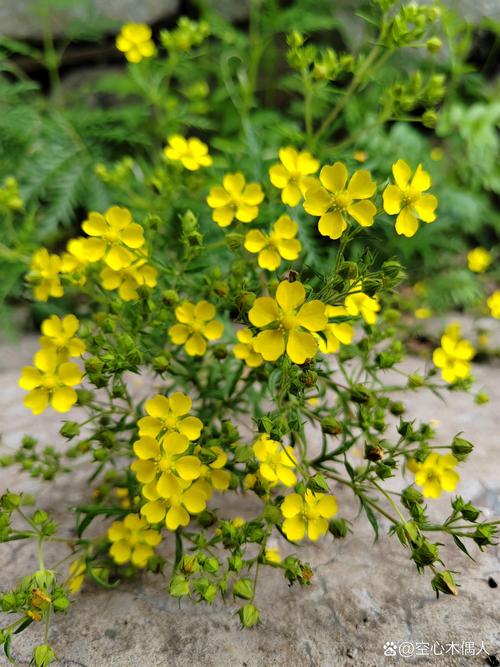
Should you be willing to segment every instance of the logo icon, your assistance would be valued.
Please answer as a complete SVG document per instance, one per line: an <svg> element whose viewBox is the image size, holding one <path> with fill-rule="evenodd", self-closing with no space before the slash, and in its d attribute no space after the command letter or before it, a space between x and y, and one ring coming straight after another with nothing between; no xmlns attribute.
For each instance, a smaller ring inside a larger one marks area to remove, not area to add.
<svg viewBox="0 0 500 667"><path fill-rule="evenodd" d="M397 656L397 646L393 641L389 641L385 643L384 644L384 656L393 657Z"/></svg>

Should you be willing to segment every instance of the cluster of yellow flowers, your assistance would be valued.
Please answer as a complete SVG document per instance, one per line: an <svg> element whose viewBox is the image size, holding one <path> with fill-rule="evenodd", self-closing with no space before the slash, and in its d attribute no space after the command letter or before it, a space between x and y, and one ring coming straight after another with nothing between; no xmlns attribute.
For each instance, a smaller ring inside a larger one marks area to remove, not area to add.
<svg viewBox="0 0 500 667"><path fill-rule="evenodd" d="M69 281L81 286L86 283L86 271L89 265L102 261L104 265L100 272L100 279L103 288L107 290L118 290L120 298L126 301L139 299L138 289L143 286L154 287L157 283L157 270L147 263L144 234L142 226L132 220L131 212L125 207L113 206L104 213L91 212L82 224L82 230L89 236L70 239L67 244L66 252L61 256L50 254L43 248L33 254L28 280L33 284L34 295L37 300L46 301L50 297L63 297L64 291L60 275L66 275Z"/></svg>
<svg viewBox="0 0 500 667"><path fill-rule="evenodd" d="M205 465L196 454L200 450L193 444L200 436L203 425L199 418L189 415L192 405L191 399L183 393L177 392L168 397L159 394L147 401L145 407L147 415L138 421L139 439L132 445L137 458L132 464L131 468L142 485L142 493L147 502L141 507L141 513L149 523L156 524L164 520L168 530L174 531L180 526L187 526L190 520L190 514L196 514L204 510L214 488L222 492L228 488L231 474L223 469L227 461L227 455L221 450L216 451L217 457L212 463Z"/></svg>
<svg viewBox="0 0 500 667"><path fill-rule="evenodd" d="M441 374L444 381L451 384L467 378L470 374L470 363L475 354L475 350L469 341L461 338L460 324L452 323L446 328L441 340L441 346L433 351L433 362L437 368L441 369Z"/></svg>
<svg viewBox="0 0 500 667"><path fill-rule="evenodd" d="M74 315L70 314L61 319L55 315L43 321L41 329L43 335L40 339L41 349L34 354L33 366L24 366L19 381L19 386L28 392L24 399L24 405L36 415L41 414L50 404L53 409L62 413L66 412L77 402L77 395L74 387L81 382L83 374L78 364L68 360L73 357L80 357L85 350L85 345L76 335L79 328L79 321Z"/></svg>

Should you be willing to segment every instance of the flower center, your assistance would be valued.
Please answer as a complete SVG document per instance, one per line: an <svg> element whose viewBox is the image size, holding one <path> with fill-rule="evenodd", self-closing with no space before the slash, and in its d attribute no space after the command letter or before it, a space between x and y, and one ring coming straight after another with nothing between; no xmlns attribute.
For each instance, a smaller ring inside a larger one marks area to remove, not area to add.
<svg viewBox="0 0 500 667"><path fill-rule="evenodd" d="M331 198L330 210L334 212L342 212L351 204L352 200L350 196L346 191L343 191L332 195Z"/></svg>
<svg viewBox="0 0 500 667"><path fill-rule="evenodd" d="M420 193L409 188L402 193L401 200L401 204L402 208L406 207L410 207L420 198Z"/></svg>
<svg viewBox="0 0 500 667"><path fill-rule="evenodd" d="M291 314L285 314L281 319L281 325L284 330L289 331L295 329L297 326L297 318L295 315Z"/></svg>
<svg viewBox="0 0 500 667"><path fill-rule="evenodd" d="M53 389L56 385L57 379L54 375L50 374L49 374L44 377L43 382L43 386L47 389Z"/></svg>
<svg viewBox="0 0 500 667"><path fill-rule="evenodd" d="M177 423L177 419L175 416L171 415L164 419L164 423L167 429L174 429Z"/></svg>

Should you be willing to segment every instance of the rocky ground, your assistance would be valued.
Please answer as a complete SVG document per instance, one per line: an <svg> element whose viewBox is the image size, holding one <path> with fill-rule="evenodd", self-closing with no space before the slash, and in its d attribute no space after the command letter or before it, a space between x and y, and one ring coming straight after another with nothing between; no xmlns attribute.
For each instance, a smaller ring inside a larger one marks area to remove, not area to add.
<svg viewBox="0 0 500 667"><path fill-rule="evenodd" d="M449 549L448 566L460 572L460 596L436 598L426 577L418 575L397 540L384 534L376 544L370 527L363 518L357 519L354 533L341 542L327 538L317 544L300 546L300 557L310 562L316 572L311 586L305 589L289 588L276 571L265 572L257 602L264 616L264 624L255 630L242 632L235 614L236 606L197 606L167 598L164 582L149 576L111 591L86 586L68 615L54 619L50 639L60 658L58 665L70 667L214 667L301 666L338 667L403 664L451 666L497 664L492 657L464 655L482 648L500 657L500 588L491 587L492 579L500 584L499 547L493 548L472 562L455 549ZM452 393L445 405L429 392L406 396L411 413L418 419L437 419L439 438L446 443L460 430L477 445L472 459L461 467L462 480L458 491L490 514L500 515L499 434L500 429L498 367L475 366L478 384L492 396L489 405L477 407L469 396ZM3 433L0 454L18 445L21 435L31 432L48 443L57 439L58 421L50 411L35 419L23 406L17 379L21 365L29 362L37 340L28 337L16 345L0 345L0 429ZM36 493L38 505L50 510L59 521L65 516L64 507L83 501L88 493L84 469L60 479L53 485L45 487L12 469L0 471L0 493L7 487ZM20 575L33 571L36 561L31 544L16 543L0 545L0 590L14 583ZM33 627L14 643L14 654L20 665L28 665L32 645L41 639L39 629ZM337 491L341 516L355 520L357 505L341 490ZM405 657L384 656L384 643L394 642L397 652L404 641L407 650L424 655ZM244 514L245 503L222 500L226 515ZM416 371L423 361L412 359L407 364ZM436 507L446 509L446 501L438 501ZM288 547L279 545L285 554Z"/></svg>

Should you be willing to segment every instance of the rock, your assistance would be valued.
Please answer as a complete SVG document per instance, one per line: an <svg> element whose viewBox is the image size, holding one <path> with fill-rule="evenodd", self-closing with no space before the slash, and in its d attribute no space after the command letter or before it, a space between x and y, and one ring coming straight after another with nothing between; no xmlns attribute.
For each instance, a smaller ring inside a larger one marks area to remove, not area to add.
<svg viewBox="0 0 500 667"><path fill-rule="evenodd" d="M108 29L113 33L123 22L141 22L150 24L160 19L171 16L177 12L179 4L178 0L109 0L84 0L77 3L67 3L61 2L61 8L56 8L56 2L50 4L50 24L55 35L59 36L73 31L77 25L87 32L94 27ZM36 9L36 3L31 0L3 0L0 4L0 29L2 35L13 38L42 39L44 18Z"/></svg>
<svg viewBox="0 0 500 667"><path fill-rule="evenodd" d="M499 546L482 553L471 548L475 563L447 542L446 562L461 584L459 597L435 597L427 575L419 575L396 538L388 536L389 522L382 523L380 541L374 542L371 528L363 517L358 517L358 504L345 489L334 488L339 502L339 515L353 522L353 533L343 540L326 539L293 547L275 536L272 546L278 546L283 556L293 552L313 566L314 574L310 587L288 587L277 569L262 568L256 599L264 620L257 630L241 631L235 613L238 607L230 598L228 606L180 603L166 595L167 580L149 574L119 585L115 590L104 590L87 583L67 613L53 618L49 639L60 659L54 667L81 665L89 667L259 667L266 664L275 667L345 667L349 665L379 667L406 662L385 652L403 646L416 651L417 645L441 646L469 642L494 654L497 647L500 620L499 589L487 582L499 580ZM497 368L475 364L473 373L491 396L491 404L478 407L470 396L456 392L448 394L446 405L428 391L408 394L409 417L419 420L439 419L437 442L447 444L458 430L477 445L470 460L460 466L462 481L456 491L491 514L500 510L498 467L498 408L500 393ZM23 433L33 433L45 443L58 442L59 422L49 410L35 419L22 405L23 391L17 387L20 366L29 362L38 342L35 337L22 339L20 347L0 344L0 375L1 455L18 445ZM89 494L86 466L80 461L77 471L46 485L12 469L0 470L0 493L6 488L37 493L37 505L48 510L61 525L61 532L70 531L75 521L65 508L85 501ZM0 591L12 585L21 576L37 568L33 543L0 543ZM40 642L44 630L35 624L13 640L13 654L20 664L28 664L33 646ZM259 508L253 497L222 496L215 501L224 516L249 516ZM422 653L416 662L421 666L453 667L484 662L484 653L476 659L450 653L440 656ZM431 520L450 506L448 497L428 502ZM65 556L64 545L47 548L46 562L51 565ZM142 396L150 391L152 378L135 376L135 390ZM412 357L405 362L405 371L419 371L424 362ZM167 541L163 555L172 562L173 540ZM0 613L0 627L7 621ZM99 532L103 525L93 527Z"/></svg>

